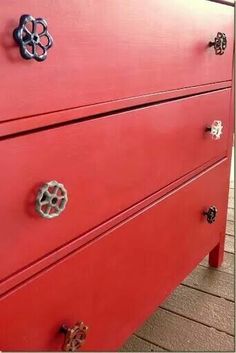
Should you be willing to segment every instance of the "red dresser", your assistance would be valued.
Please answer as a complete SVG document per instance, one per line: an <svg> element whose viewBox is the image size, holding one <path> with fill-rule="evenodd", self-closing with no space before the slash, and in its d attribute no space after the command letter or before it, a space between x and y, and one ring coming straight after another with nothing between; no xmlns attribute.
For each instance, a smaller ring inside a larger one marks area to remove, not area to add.
<svg viewBox="0 0 236 353"><path fill-rule="evenodd" d="M233 94L232 90L234 35L234 1L182 0L74 0L66 1L2 0L0 18L0 59L1 75L0 108L1 222L0 249L0 350L7 351L111 351L118 350L124 342L209 252L210 265L217 267L221 265L223 257L233 126Z"/></svg>

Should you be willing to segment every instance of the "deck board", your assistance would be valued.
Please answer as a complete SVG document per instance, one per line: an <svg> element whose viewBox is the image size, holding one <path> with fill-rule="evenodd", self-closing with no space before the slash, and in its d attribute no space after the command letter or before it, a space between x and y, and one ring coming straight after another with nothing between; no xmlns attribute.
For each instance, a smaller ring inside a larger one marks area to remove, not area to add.
<svg viewBox="0 0 236 353"><path fill-rule="evenodd" d="M234 221L227 220L226 229L226 233L227 235L231 235L234 236L235 229L234 225Z"/></svg>
<svg viewBox="0 0 236 353"><path fill-rule="evenodd" d="M160 309L151 316L137 333L139 337L152 342L157 345L159 345L170 351L234 351L234 337L225 333L188 319L160 308Z"/></svg>
<svg viewBox="0 0 236 353"><path fill-rule="evenodd" d="M220 266L222 267L217 268L217 271L225 272L227 273L234 274L234 254L232 253L225 252L224 255L224 260L222 265ZM201 261L200 265L208 268L209 266L208 260L208 256L206 256L202 262Z"/></svg>
<svg viewBox="0 0 236 353"><path fill-rule="evenodd" d="M232 221L234 221L234 208L228 208L227 219L227 220Z"/></svg>
<svg viewBox="0 0 236 353"><path fill-rule="evenodd" d="M229 192L228 207L230 208L234 208L234 189L232 188L230 188Z"/></svg>
<svg viewBox="0 0 236 353"><path fill-rule="evenodd" d="M132 335L121 349L122 352L161 352L166 351L166 350L145 340L134 335Z"/></svg>
<svg viewBox="0 0 236 353"><path fill-rule="evenodd" d="M225 251L230 253L234 253L235 249L234 248L234 237L226 235L225 242Z"/></svg>
<svg viewBox="0 0 236 353"><path fill-rule="evenodd" d="M234 299L234 275L228 273L224 273L211 268L205 268L201 266L198 266L182 283L190 288L194 288L207 293L223 298L233 301Z"/></svg>
<svg viewBox="0 0 236 353"><path fill-rule="evenodd" d="M182 316L204 324L210 327L212 327L230 334L233 335L234 333L234 303L224 299L181 285L170 295L170 296L161 307L169 311L173 312Z"/></svg>

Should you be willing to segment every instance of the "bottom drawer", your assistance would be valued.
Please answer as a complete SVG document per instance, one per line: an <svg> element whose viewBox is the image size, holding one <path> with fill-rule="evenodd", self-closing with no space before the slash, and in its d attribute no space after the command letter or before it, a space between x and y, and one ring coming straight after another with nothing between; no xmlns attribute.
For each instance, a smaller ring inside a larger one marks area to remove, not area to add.
<svg viewBox="0 0 236 353"><path fill-rule="evenodd" d="M219 241L220 233L224 231L225 215L227 200L227 164L222 162L158 201L104 235L53 266L2 298L0 302L0 350L61 350L64 342L64 334L60 332L60 327L64 324L70 327L81 320L89 327L83 350L113 350L119 348L124 341L151 313L171 291ZM210 225L202 212L214 204L218 210L216 221Z"/></svg>

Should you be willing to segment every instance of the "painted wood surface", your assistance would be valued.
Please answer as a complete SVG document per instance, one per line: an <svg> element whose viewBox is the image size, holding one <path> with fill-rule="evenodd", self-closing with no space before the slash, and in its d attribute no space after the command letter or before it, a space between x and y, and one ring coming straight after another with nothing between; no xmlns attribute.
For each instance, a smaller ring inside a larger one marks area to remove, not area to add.
<svg viewBox="0 0 236 353"><path fill-rule="evenodd" d="M226 155L229 118L229 101L231 90L216 92L127 112L111 117L106 117L2 141L0 160L2 168L1 174L2 194L9 194L14 190L11 198L5 197L4 208L0 208L0 216L3 229L6 229L8 236L3 238L0 250L0 256L4 261L0 269L0 279L6 278L58 248L63 246L132 206L206 163L212 163ZM53 179L63 184L68 192L69 201L64 212L58 217L52 220L44 219L35 212L35 201L39 187ZM214 121L216 116L220 116L224 127L223 134L219 140L214 140L205 129ZM12 259L8 255L17 242L18 255Z"/></svg>
<svg viewBox="0 0 236 353"><path fill-rule="evenodd" d="M158 309L156 313L143 325L141 329L133 334L122 347L121 351L131 352L150 351L148 352L171 351L186 351L190 352L195 351L234 351L234 335L235 315L234 274L235 262L234 253L225 252L223 265L216 269L209 268L208 260L208 256L203 260L195 271L201 270L202 275L202 281L206 281L206 286L192 286L192 279L191 286L181 284L162 305L165 311ZM231 166L232 173L230 179L231 187L234 188L233 160ZM227 296L220 288L226 285L227 289ZM205 337L210 332L210 339ZM218 287L218 290L212 290L213 287ZM225 273L226 281L222 280ZM199 279L195 282L199 284Z"/></svg>
<svg viewBox="0 0 236 353"><path fill-rule="evenodd" d="M20 1L2 0L0 18L0 36L5 39L0 47L1 84L4 89L0 96L1 105L0 120L4 121L48 112L152 94L157 92L232 80L233 26L234 13L232 7L204 0L191 1L187 0L167 0L163 1L147 0L144 7L142 0L121 0L117 1L103 0L88 0L55 1L45 0L38 2L31 0ZM43 63L22 59L12 35L13 31L18 25L20 16L26 13L45 18L48 23L48 29L54 39L54 45L49 51L48 58ZM228 45L224 55L215 55L214 49L208 46L219 31L227 34Z"/></svg>
<svg viewBox="0 0 236 353"><path fill-rule="evenodd" d="M220 234L224 228L224 212L218 215L216 223L208 224L202 213L213 200L219 209L226 207L227 195L224 188L208 188L209 182L224 185L227 174L223 163L217 167L210 169L203 175L186 184L178 191L170 194L103 236L41 274L16 290L4 296L0 302L0 329L3 334L0 338L0 346L5 350L29 350L60 349L63 339L58 332L61 324L70 324L79 317L90 327L90 337L82 349L87 350L101 349L99 350L116 350L134 330L165 298L219 241ZM230 297L229 286L225 277L220 281L215 279L212 290L226 298ZM202 274L190 275L184 285L201 287L203 292L207 282L203 281ZM66 275L76 268L76 278ZM12 314L17 316L18 320L11 322ZM169 259L163 268L163 257ZM106 326L106 339L101 335ZM170 220L168 209L174 210ZM12 329L15 333L15 339L12 343ZM68 291L65 297L65 290L73 287L73 291ZM131 262L132 253L136 255ZM173 251L178 245L178 252ZM212 339L219 335L214 333ZM22 333L27 329L27 334Z"/></svg>
<svg viewBox="0 0 236 353"><path fill-rule="evenodd" d="M61 349L63 338L59 331L60 324L72 324L80 318L90 325L90 338L84 346L84 350L100 349L115 350L164 299L171 290L204 258L200 266L192 272L154 315L129 339L128 348L147 351L192 350L233 350L233 286L234 226L232 216L234 198L230 190L228 221L226 226L225 261L220 270L207 267L205 255L220 243L220 252L213 256L217 265L221 262L223 251L227 195L226 195L232 124L227 113L229 98L224 97L220 103L199 101L197 105L183 110L185 99L180 100L182 107L178 113L176 102L163 103L162 107L175 105L174 114L170 108L162 117L160 106L144 107L138 111L148 111L145 123L140 120L136 108L131 123L117 128L116 117L122 123L124 112L112 115L114 130L110 137L111 128L99 124L110 119L102 115L92 122L87 116L147 103L175 98L230 86L232 77L233 21L233 8L208 1L169 0L161 2L148 0L145 9L141 0L113 2L106 0L97 1L72 0L69 5L61 0L57 2L25 0L24 5L35 16L47 17L49 29L57 41L45 63L26 62L21 58L12 38L12 31L22 13L22 3L3 0L0 33L5 38L0 49L0 67L5 68L1 76L4 95L1 99L0 130L3 164L1 164L4 180L2 194L8 196L15 190L14 199L5 198L4 207L8 205L8 220L3 213L4 231L1 259L5 262L0 275L8 280L0 283L3 294L0 301L0 349L12 350ZM55 226L34 229L20 218L12 226L11 218L23 214L37 222L33 209L36 189L57 170L59 176L66 176L69 169L73 186L77 186L78 162L85 170L80 187L80 194L74 196L74 207L81 200L82 214L74 214ZM200 131L199 122L208 123L208 110L225 117L223 138L218 145L211 148L200 139L188 138L187 130ZM219 30L226 32L228 43L226 53L218 58L208 44ZM209 205L213 198L220 210L216 223L206 229L202 213ZM124 186L124 181L130 181L130 196L125 189L108 205L103 200L111 200L118 181ZM134 148L129 134L133 127L137 129L136 139L143 158ZM96 234L78 244L78 235L91 234L96 224L100 231ZM168 152L172 157L161 179L163 183L159 182L160 167L165 165ZM103 161L99 187L91 182ZM144 163L149 184L143 183L141 168L137 163ZM16 282L14 289L10 281L20 273L29 273ZM28 183L43 170L44 175L31 187ZM78 124L69 126L53 126L73 119ZM31 135L20 133L34 128L44 129ZM207 152L194 155L194 143ZM155 141L153 128L158 121L159 136ZM94 126L77 134L77 128ZM156 189L164 193L157 202ZM113 153L112 159L100 158L109 155L109 147ZM69 160L72 151L77 149L74 160ZM104 219L108 222L114 216L113 221L102 228ZM84 228L78 228L82 217L85 222ZM46 131L44 127L51 124L55 129ZM176 126L167 117L174 115ZM122 211L127 212L123 219L118 217ZM154 164L156 150L161 151ZM179 131L185 131L185 135L178 138ZM24 210L19 214L19 200ZM100 185L104 185L104 193L100 194ZM87 118L78 125L79 117ZM168 259L163 270L163 257ZM169 127L171 140L166 139ZM14 164L14 173L7 177ZM115 179L123 174L123 181ZM164 119L153 119L155 114ZM178 24L184 23L184 32ZM227 91L215 93L218 97ZM149 169L146 160L153 163ZM88 202L82 197L89 194ZM52 119L47 123L50 111ZM192 97L191 104L198 98ZM35 120L30 118L39 113ZM104 340L104 326L107 334ZM70 226L65 232L65 224ZM19 133L18 137L9 134ZM215 166L205 170L218 161Z"/></svg>
<svg viewBox="0 0 236 353"><path fill-rule="evenodd" d="M124 109L133 107L137 108L154 104L158 102L164 102L170 100L181 98L186 98L194 95L232 87L232 80L202 85L174 90L159 92L154 94L137 97L132 97L125 99L91 105L67 110L69 109L34 116L32 120L30 117L24 117L17 119L0 122L0 140L4 139L8 137L18 136L19 134L26 133L30 131L40 130L62 126L63 124L76 123L85 118L88 119L94 119L106 113L117 113L123 111Z"/></svg>

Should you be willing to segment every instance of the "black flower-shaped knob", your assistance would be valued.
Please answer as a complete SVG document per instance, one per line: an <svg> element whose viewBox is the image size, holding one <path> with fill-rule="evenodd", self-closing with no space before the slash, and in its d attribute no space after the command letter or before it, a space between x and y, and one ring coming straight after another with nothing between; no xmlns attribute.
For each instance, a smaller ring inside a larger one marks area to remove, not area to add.
<svg viewBox="0 0 236 353"><path fill-rule="evenodd" d="M206 218L208 223L210 223L211 224L215 222L218 210L217 209L215 206L210 206L207 211L204 211L203 214Z"/></svg>
<svg viewBox="0 0 236 353"><path fill-rule="evenodd" d="M19 26L13 31L13 36L15 40L19 46L21 55L25 59L34 59L37 61L43 61L47 58L48 50L53 44L53 40L47 29L47 23L45 19L41 18L35 18L30 15L23 15L20 17Z"/></svg>
<svg viewBox="0 0 236 353"><path fill-rule="evenodd" d="M209 45L210 47L214 46L216 56L217 55L223 55L227 46L227 39L225 33L218 32L216 37L215 38L214 42L210 42Z"/></svg>

